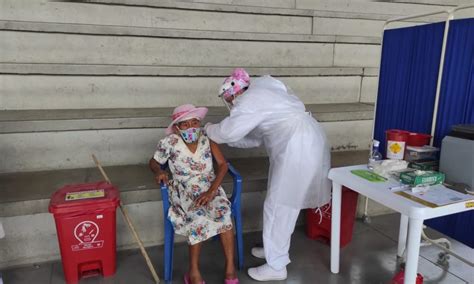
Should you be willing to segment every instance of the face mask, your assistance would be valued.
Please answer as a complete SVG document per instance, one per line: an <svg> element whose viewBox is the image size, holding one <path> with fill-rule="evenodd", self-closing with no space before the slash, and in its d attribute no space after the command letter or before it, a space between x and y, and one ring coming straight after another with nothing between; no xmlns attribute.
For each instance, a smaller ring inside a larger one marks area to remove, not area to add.
<svg viewBox="0 0 474 284"><path fill-rule="evenodd" d="M186 143L193 143L197 141L199 137L201 132L201 128L199 127L197 128L189 128L185 130L183 130L179 129L180 134L183 139Z"/></svg>

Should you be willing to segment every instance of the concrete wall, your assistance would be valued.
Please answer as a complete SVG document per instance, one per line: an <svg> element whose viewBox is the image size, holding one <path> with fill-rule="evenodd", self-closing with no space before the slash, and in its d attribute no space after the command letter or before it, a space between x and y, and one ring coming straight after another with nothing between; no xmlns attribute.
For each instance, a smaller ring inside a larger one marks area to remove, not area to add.
<svg viewBox="0 0 474 284"><path fill-rule="evenodd" d="M253 75L274 74L287 83L306 104L322 104L372 102L374 89L365 87L368 77L366 70L376 69L379 63L379 47L373 39L354 33L348 28L354 22L348 22L322 36L317 35L319 23L332 27L331 13L326 16L327 22L314 16L315 10L289 9L287 0L276 3L281 9L263 6L250 8L242 3L205 3L158 1L141 6L135 1L98 1L94 4L40 1L22 1L2 0L0 14L0 63L0 109L5 110L46 110L174 107L184 103L208 106L221 106L216 90L222 80L235 66L247 67ZM10 133L3 128L1 151L5 158L0 163L0 172L49 170L90 166L90 152L100 153L107 165L143 163L149 156L157 140L163 136L163 128L136 128L124 123L123 129L101 129L96 125L93 130L67 131L26 130ZM355 118L354 121L324 122L334 150L366 149L372 122ZM232 157L259 155L262 151L249 151L229 150L225 153ZM45 124L42 117L38 117L33 125ZM336 12L345 11L341 5L336 5ZM362 36L349 39L339 36ZM6 113L4 119L11 120ZM69 121L66 116L63 125ZM103 5L111 3L120 5Z"/></svg>
<svg viewBox="0 0 474 284"><path fill-rule="evenodd" d="M430 5L420 5L409 3L392 3L384 1L375 1L363 3L364 2L350 2L346 3L337 1L325 1L303 0L296 0L296 9L305 9L324 10L345 12L349 11L355 13L390 15L409 15L437 11L445 8L444 6Z"/></svg>
<svg viewBox="0 0 474 284"><path fill-rule="evenodd" d="M266 33L293 33L306 34L311 33L311 17L272 15L260 15L236 13L224 13L217 11L189 11L177 9L163 9L159 8L153 9L135 6L121 6L93 5L93 10L91 4L60 2L53 2L41 0L1 0L0 19L5 20L48 22L71 23L105 25L114 25L130 27L140 27L223 31L255 32Z"/></svg>

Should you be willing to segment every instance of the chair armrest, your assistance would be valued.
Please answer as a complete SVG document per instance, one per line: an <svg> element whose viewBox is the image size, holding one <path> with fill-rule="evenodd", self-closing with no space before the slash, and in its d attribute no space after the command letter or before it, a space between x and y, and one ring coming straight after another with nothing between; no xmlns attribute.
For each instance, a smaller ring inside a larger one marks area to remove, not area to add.
<svg viewBox="0 0 474 284"><path fill-rule="evenodd" d="M228 166L228 173L232 176L233 180L233 190L232 195L230 199L230 200L233 205L236 201L240 201L241 194L242 188L242 178L239 172L228 162L227 164Z"/></svg>
<svg viewBox="0 0 474 284"><path fill-rule="evenodd" d="M164 212L167 213L168 210L170 205L169 203L168 194L168 186L162 182L161 181L160 188L163 205Z"/></svg>
<svg viewBox="0 0 474 284"><path fill-rule="evenodd" d="M162 200L163 207L163 211L165 218L166 219L170 205L168 195L168 185L162 182L160 184L160 189ZM168 167L168 163L164 163L166 164L160 165L162 170L166 170Z"/></svg>
<svg viewBox="0 0 474 284"><path fill-rule="evenodd" d="M240 179L241 182L241 176L239 172L234 168L230 162L227 162L228 168L228 173L235 179Z"/></svg>

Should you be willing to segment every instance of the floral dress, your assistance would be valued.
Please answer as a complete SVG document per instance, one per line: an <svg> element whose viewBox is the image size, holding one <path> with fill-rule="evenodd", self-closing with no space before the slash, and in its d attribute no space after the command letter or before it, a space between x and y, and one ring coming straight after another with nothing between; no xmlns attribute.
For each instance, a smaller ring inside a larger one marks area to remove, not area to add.
<svg viewBox="0 0 474 284"><path fill-rule="evenodd" d="M222 187L219 186L215 198L206 205L199 207L194 207L194 200L209 189L215 178L215 176L209 138L204 133L199 136L196 152L192 153L181 138L177 134L172 134L159 141L154 157L158 163L163 164L167 162L171 171L173 180L169 192L170 208L168 212L168 217L172 224L176 233L188 237L188 243L193 245L226 231L232 228L230 203Z"/></svg>

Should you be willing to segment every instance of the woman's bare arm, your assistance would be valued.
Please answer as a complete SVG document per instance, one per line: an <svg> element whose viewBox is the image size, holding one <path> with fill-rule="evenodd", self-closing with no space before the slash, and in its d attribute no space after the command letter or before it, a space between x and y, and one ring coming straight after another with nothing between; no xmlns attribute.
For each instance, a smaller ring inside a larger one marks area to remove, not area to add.
<svg viewBox="0 0 474 284"><path fill-rule="evenodd" d="M195 206L200 206L205 205L212 200L215 196L219 187L221 184L226 174L228 169L227 162L224 157L217 144L210 140L210 146L213 157L217 164L216 177L208 191L200 195L195 201Z"/></svg>
<svg viewBox="0 0 474 284"><path fill-rule="evenodd" d="M216 177L211 187L213 190L217 190L217 188L221 185L224 178L228 170L228 167L227 162L219 147L215 142L211 141L210 140L210 145L212 154L217 164L216 175Z"/></svg>

